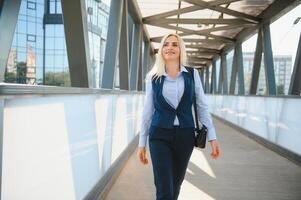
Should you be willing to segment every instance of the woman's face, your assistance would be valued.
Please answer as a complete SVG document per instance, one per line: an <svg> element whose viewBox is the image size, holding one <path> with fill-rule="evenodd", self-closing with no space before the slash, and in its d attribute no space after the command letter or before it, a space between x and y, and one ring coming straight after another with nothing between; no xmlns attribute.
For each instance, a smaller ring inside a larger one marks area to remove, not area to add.
<svg viewBox="0 0 301 200"><path fill-rule="evenodd" d="M165 61L170 61L175 60L179 61L180 55L180 51L179 42L176 36L169 36L165 41L163 45L162 51L163 57Z"/></svg>

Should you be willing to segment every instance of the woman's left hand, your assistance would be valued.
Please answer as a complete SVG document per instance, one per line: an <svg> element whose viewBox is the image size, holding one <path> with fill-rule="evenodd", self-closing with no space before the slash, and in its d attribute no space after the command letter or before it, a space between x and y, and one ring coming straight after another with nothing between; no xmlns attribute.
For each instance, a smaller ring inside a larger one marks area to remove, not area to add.
<svg viewBox="0 0 301 200"><path fill-rule="evenodd" d="M211 155L212 159L217 159L220 155L220 151L219 146L217 140L212 140L210 141L209 141L211 145L212 151Z"/></svg>

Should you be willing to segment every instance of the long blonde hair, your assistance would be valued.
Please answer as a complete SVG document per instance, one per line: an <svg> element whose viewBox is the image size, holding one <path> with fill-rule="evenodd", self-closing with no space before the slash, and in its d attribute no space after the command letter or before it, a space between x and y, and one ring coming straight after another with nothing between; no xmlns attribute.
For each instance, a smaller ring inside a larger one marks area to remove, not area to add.
<svg viewBox="0 0 301 200"><path fill-rule="evenodd" d="M173 36L177 37L179 43L180 51L180 57L179 64L186 65L186 62L187 58L185 44L183 40L178 34L174 33L169 33L163 37L160 43L160 47L159 48L158 53L156 56L156 60L152 68L148 73L148 75L152 77L152 79L156 78L157 79L161 77L164 74L165 70L165 61L163 57L162 52L163 46L165 42L168 37Z"/></svg>

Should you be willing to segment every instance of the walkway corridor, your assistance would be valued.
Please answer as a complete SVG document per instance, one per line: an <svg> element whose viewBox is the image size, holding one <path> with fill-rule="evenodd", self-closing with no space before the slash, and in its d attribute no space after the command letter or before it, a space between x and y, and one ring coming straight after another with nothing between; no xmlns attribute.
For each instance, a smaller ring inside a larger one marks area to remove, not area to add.
<svg viewBox="0 0 301 200"><path fill-rule="evenodd" d="M301 168L287 159L261 145L220 121L215 119L215 124L222 153L220 159L216 160L212 160L210 156L210 145L203 151L195 149L191 158L186 174L186 178L183 183L179 200L301 200ZM119 177L107 196L106 200L155 200L155 188L153 184L152 164L145 166L140 165L136 156L137 151L135 151L126 164ZM150 159L149 150L148 157Z"/></svg>

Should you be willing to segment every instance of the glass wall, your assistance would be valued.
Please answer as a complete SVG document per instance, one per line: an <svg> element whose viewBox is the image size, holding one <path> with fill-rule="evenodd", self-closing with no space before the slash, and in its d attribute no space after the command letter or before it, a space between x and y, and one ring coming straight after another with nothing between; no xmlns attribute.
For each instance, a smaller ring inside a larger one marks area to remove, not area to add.
<svg viewBox="0 0 301 200"><path fill-rule="evenodd" d="M37 85L45 85L70 86L70 80L66 46L62 14L61 0L22 0L17 23L5 73L5 82L10 83L15 83ZM94 88L100 87L104 57L105 43L106 39L109 13L109 6L99 0L86 0L89 44L90 49L92 82Z"/></svg>
<svg viewBox="0 0 301 200"><path fill-rule="evenodd" d="M257 38L258 34L255 34L255 35L251 37L247 40L242 43L243 61L244 71L244 75L245 93L246 95L250 94L250 88L252 75L254 59L255 51L256 50Z"/></svg>

